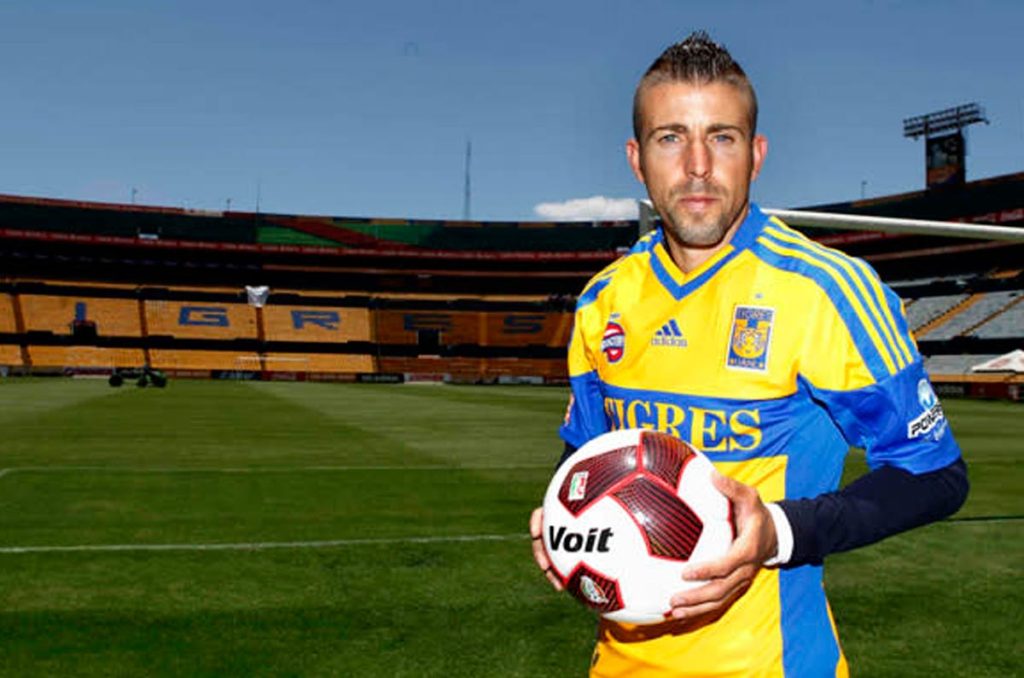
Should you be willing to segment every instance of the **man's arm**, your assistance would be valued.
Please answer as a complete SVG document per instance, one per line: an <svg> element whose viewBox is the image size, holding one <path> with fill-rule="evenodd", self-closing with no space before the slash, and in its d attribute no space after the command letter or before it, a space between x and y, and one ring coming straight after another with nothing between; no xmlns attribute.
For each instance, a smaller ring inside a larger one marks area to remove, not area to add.
<svg viewBox="0 0 1024 678"><path fill-rule="evenodd" d="M965 501L969 488L966 465L961 458L935 471L917 474L892 466L882 466L862 476L841 490L820 495L811 499L781 500L778 504L784 514L792 533L792 553L778 553L775 564L790 567L806 564L820 564L827 555L871 544L892 535L939 520L955 512Z"/></svg>
<svg viewBox="0 0 1024 678"><path fill-rule="evenodd" d="M726 477L716 477L716 484L733 505L738 529L737 537L727 556L713 562L689 567L683 577L692 580L709 580L708 584L676 595L671 599L673 618L686 619L716 613L732 604L751 584L758 570L766 563L787 567L821 562L826 555L870 544L892 535L941 519L956 511L966 498L968 487L966 466L961 458L945 467L918 475L890 466L883 466L869 472L840 491L823 494L812 499L784 500L777 504L783 514L781 521L761 501L753 488Z"/></svg>

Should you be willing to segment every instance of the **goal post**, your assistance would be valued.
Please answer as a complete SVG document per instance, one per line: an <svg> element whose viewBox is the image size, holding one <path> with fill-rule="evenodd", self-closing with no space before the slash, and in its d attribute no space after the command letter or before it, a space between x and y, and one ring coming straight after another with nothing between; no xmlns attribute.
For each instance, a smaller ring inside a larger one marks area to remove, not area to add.
<svg viewBox="0 0 1024 678"><path fill-rule="evenodd" d="M976 239L1024 242L1024 227L1011 227L988 224L938 221L834 213L813 211L764 208L766 214L780 218L791 226L903 233Z"/></svg>
<svg viewBox="0 0 1024 678"><path fill-rule="evenodd" d="M1001 226L992 224L940 221L838 213L774 208L762 208L763 213L782 219L789 226L929 235L962 238L1024 242L1024 227ZM638 202L639 224L639 237L656 228L659 217L650 200L641 198Z"/></svg>

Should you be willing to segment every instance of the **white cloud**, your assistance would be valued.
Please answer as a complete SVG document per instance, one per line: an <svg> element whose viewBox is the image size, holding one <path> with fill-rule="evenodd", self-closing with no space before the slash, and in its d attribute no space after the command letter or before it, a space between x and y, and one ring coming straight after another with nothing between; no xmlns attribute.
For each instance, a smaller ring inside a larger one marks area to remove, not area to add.
<svg viewBox="0 0 1024 678"><path fill-rule="evenodd" d="M630 198L610 198L602 196L572 199L561 202L550 202L537 204L534 208L534 212L543 219L555 221L605 221L638 219L637 200Z"/></svg>

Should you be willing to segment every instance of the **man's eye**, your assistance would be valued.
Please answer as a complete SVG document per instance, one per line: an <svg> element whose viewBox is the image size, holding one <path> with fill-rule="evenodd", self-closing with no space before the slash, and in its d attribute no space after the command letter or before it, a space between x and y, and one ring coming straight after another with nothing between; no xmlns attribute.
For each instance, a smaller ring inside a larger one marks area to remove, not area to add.
<svg viewBox="0 0 1024 678"><path fill-rule="evenodd" d="M679 139L678 135L674 134L664 134L658 138L659 143L676 143Z"/></svg>
<svg viewBox="0 0 1024 678"><path fill-rule="evenodd" d="M713 141L717 144L732 144L735 140L733 136L728 134L718 134L713 136Z"/></svg>

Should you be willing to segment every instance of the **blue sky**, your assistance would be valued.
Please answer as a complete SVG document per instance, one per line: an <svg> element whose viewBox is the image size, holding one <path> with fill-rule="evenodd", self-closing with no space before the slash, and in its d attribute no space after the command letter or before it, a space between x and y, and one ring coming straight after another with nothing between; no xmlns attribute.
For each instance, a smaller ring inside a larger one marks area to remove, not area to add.
<svg viewBox="0 0 1024 678"><path fill-rule="evenodd" d="M595 197L617 200L645 196L624 162L623 144L630 134L630 104L635 82L662 49L700 27L732 50L755 84L761 104L760 130L769 138L768 161L752 193L766 207L797 207L921 189L924 184L923 142L902 138L902 119L977 100L992 122L969 130L969 180L1024 170L1024 3L1013 1L927 1L769 2L478 0L327 2L89 0L4 0L0 10L0 193L121 202L136 202L202 209L256 209L268 212L419 218L461 218L466 141L473 140L471 218L490 220L540 220L538 205Z"/></svg>

